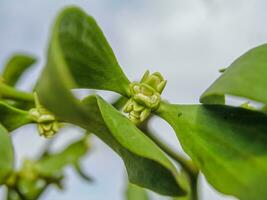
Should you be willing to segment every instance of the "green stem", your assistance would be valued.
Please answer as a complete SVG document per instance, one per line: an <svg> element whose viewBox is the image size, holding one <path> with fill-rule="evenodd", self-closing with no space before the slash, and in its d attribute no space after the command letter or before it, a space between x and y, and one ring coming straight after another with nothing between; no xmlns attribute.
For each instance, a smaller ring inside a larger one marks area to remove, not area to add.
<svg viewBox="0 0 267 200"><path fill-rule="evenodd" d="M192 177L190 178L191 184L190 182L191 186L191 199L194 200L198 200L198 175L194 177Z"/></svg>
<svg viewBox="0 0 267 200"><path fill-rule="evenodd" d="M196 176L198 174L198 170L191 161L185 158L181 155L173 151L169 146L162 142L163 141L150 132L147 131L146 133L164 152L176 161L191 175Z"/></svg>
<svg viewBox="0 0 267 200"><path fill-rule="evenodd" d="M191 200L198 200L198 179L199 171L193 163L192 161L185 158L181 155L173 151L173 149L172 149L159 138L153 134L152 134L147 125L149 119L138 127L152 140L157 144L159 148L163 150L164 152L178 163L180 164L182 168L186 171L188 175L190 180L191 194Z"/></svg>
<svg viewBox="0 0 267 200"><path fill-rule="evenodd" d="M39 199L40 197L45 191L48 187L49 185L49 183L46 183L44 187L42 189L41 188L37 194L36 193L35 199Z"/></svg>
<svg viewBox="0 0 267 200"><path fill-rule="evenodd" d="M74 167L76 170L76 171L80 177L89 182L93 182L93 179L86 174L84 172L80 165L77 163L74 165Z"/></svg>
<svg viewBox="0 0 267 200"><path fill-rule="evenodd" d="M52 138L46 142L44 147L39 156L39 159L42 159L48 155L49 155L50 151L49 153L51 147L55 140L56 136L55 134L55 137Z"/></svg>
<svg viewBox="0 0 267 200"><path fill-rule="evenodd" d="M118 110L121 110L127 102L128 100L129 99L123 96L122 96L113 101L112 105Z"/></svg>
<svg viewBox="0 0 267 200"><path fill-rule="evenodd" d="M152 132L147 131L146 133L163 151L178 163L180 164L182 168L186 171L189 176L191 189L191 199L194 200L198 200L198 185L197 187L198 181L198 177L199 171L195 166L190 160L186 159L181 155L175 152L168 146L164 143L157 137L153 134L150 133Z"/></svg>
<svg viewBox="0 0 267 200"><path fill-rule="evenodd" d="M1 82L0 83L0 98L3 98L12 100L29 101L33 101L33 95L30 93L25 92L21 91L18 90Z"/></svg>
<svg viewBox="0 0 267 200"><path fill-rule="evenodd" d="M14 190L18 195L20 199L21 200L27 200L27 199L21 192L17 186L13 188Z"/></svg>
<svg viewBox="0 0 267 200"><path fill-rule="evenodd" d="M39 99L39 98L36 92L34 92L33 95L35 106L37 108L42 107L40 102Z"/></svg>
<svg viewBox="0 0 267 200"><path fill-rule="evenodd" d="M168 155L180 164L188 173L189 174L193 176L197 176L198 174L198 170L195 166L190 160L186 159L181 155L176 152L172 151L174 150L172 149L159 138L153 134L151 132L147 126L147 123L149 121L147 121L139 126L139 128L152 140Z"/></svg>

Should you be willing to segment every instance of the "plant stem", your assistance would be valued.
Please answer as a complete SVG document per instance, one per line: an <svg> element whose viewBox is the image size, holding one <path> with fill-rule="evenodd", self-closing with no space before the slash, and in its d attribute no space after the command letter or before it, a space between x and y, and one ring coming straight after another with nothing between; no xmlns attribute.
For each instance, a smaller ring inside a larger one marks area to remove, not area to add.
<svg viewBox="0 0 267 200"><path fill-rule="evenodd" d="M18 90L12 87L7 85L2 82L0 82L0 98L4 98L13 100L28 101L33 101L33 95L30 93L25 92L21 91Z"/></svg>
<svg viewBox="0 0 267 200"><path fill-rule="evenodd" d="M184 157L177 153L172 150L169 146L162 142L163 141L149 131L146 123L145 123L141 125L140 129L144 132L145 132L147 136L151 138L164 152L180 164L186 171L189 174L194 177L198 175L198 170L192 162L192 161L189 160L184 158Z"/></svg>
<svg viewBox="0 0 267 200"><path fill-rule="evenodd" d="M20 199L21 200L27 200L27 199L21 192L17 186L16 186L13 188L14 190L18 195Z"/></svg>
<svg viewBox="0 0 267 200"><path fill-rule="evenodd" d="M181 155L173 151L173 149L172 149L159 138L153 134L151 132L148 127L147 123L149 119L138 127L152 140L169 156L176 161L176 162L180 164L182 168L186 171L188 175L190 180L191 196L191 200L198 200L198 179L199 171L193 163L193 162L185 158Z"/></svg>
<svg viewBox="0 0 267 200"><path fill-rule="evenodd" d="M198 175L194 177L192 177L190 178L191 190L191 199L194 200L198 200Z"/></svg>
<svg viewBox="0 0 267 200"><path fill-rule="evenodd" d="M37 199L41 198L40 197L45 191L48 187L49 185L49 183L46 183L44 187L41 189L39 191L34 198Z"/></svg>
<svg viewBox="0 0 267 200"><path fill-rule="evenodd" d="M191 199L194 200L198 200L198 191L197 187L198 181L198 177L199 171L192 162L193 161L188 160L179 154L175 152L168 146L164 143L157 137L153 134L151 132L147 131L146 133L163 151L181 165L181 166L187 173L189 175L191 192Z"/></svg>

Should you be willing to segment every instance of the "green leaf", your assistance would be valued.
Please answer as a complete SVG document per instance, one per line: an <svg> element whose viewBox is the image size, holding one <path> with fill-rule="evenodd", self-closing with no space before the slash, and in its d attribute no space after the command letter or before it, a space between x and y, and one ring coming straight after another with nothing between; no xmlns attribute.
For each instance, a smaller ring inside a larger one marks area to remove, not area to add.
<svg viewBox="0 0 267 200"><path fill-rule="evenodd" d="M88 137L84 137L68 146L65 149L58 153L53 154L49 154L37 162L37 170L41 175L49 177L57 176L62 174L64 168L69 165L73 165L75 167L79 162L81 158L85 156L89 149Z"/></svg>
<svg viewBox="0 0 267 200"><path fill-rule="evenodd" d="M13 107L5 102L4 101L0 101L0 123L5 126L6 129L10 131L11 131L24 125L32 122L32 120L28 112L17 108Z"/></svg>
<svg viewBox="0 0 267 200"><path fill-rule="evenodd" d="M242 200L263 199L267 196L267 145L267 116L262 113L244 109L221 105L174 105L163 103L157 113L173 127L184 149L202 171L209 182L222 193L234 195Z"/></svg>
<svg viewBox="0 0 267 200"><path fill-rule="evenodd" d="M224 95L231 95L236 96L243 97L260 102L267 104L267 95L266 91L267 87L267 44L264 44L249 51L240 57L231 64L226 70L202 95L200 99L201 103L218 104L224 104Z"/></svg>
<svg viewBox="0 0 267 200"><path fill-rule="evenodd" d="M161 194L175 196L184 195L185 193L184 187L181 183L180 177L175 168L159 148L142 132L131 122L113 107L99 97L90 96L83 101L83 105L87 107L90 118L88 118L87 129L98 136L116 152L121 156L125 164L130 182L135 184L155 191Z"/></svg>
<svg viewBox="0 0 267 200"><path fill-rule="evenodd" d="M149 197L146 191L142 188L133 184L129 183L126 191L126 200L149 200Z"/></svg>
<svg viewBox="0 0 267 200"><path fill-rule="evenodd" d="M40 84L44 86L49 79L50 75L55 76L71 88L86 88L106 90L111 90L126 96L129 94L128 89L129 81L121 69L111 48L105 38L101 30L94 19L78 8L74 7L70 7L63 10L57 18L53 28L48 55L48 62L41 78Z"/></svg>
<svg viewBox="0 0 267 200"><path fill-rule="evenodd" d="M36 59L34 57L27 55L19 54L15 54L9 59L4 68L3 75L4 81L9 85L14 86L17 82L23 73L31 66L36 62Z"/></svg>
<svg viewBox="0 0 267 200"><path fill-rule="evenodd" d="M1 123L0 124L0 164L0 185L2 185L4 183L6 179L12 171L13 169L14 160L13 147L12 142L7 130L3 127Z"/></svg>

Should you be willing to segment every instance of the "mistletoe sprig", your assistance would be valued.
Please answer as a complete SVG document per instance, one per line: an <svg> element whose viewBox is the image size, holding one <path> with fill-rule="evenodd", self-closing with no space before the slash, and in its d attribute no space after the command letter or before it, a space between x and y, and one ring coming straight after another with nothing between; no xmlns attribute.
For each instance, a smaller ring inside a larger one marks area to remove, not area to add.
<svg viewBox="0 0 267 200"><path fill-rule="evenodd" d="M123 159L130 182L161 194L176 197L182 197L193 200L198 199L197 186L197 178L200 170L205 176L209 183L222 193L233 195L242 200L263 199L267 196L266 186L267 170L267 150L266 146L267 138L267 118L266 113L259 109L250 109L246 106L236 107L225 105L225 95L240 96L267 104L266 88L267 84L267 45L262 45L251 50L233 62L211 86L204 93L199 100L204 104L188 105L170 104L160 96L167 82L159 72L151 74L147 71L140 82L131 82L124 73L117 60L102 31L93 18L77 7L70 7L63 10L58 16L53 27L45 67L37 83L36 89L40 102L40 106L33 104L33 95L22 93L10 86L0 92L2 99L0 106L1 115L0 120L1 124L9 131L28 123L36 122L41 129L41 134L52 136L58 130L56 124L57 120L76 125L97 136L115 151ZM157 115L169 123L174 130L183 148L193 161L186 159L175 152L162 141L157 138L151 130L147 128L150 119L153 115ZM119 93L126 102L123 109L128 114L128 118L99 95L91 95L81 100L75 97L71 89L85 89L107 90ZM0 152L6 153L4 162L0 160L0 164L7 169L0 172L2 183L10 172L10 167L12 151L6 151L13 145L0 145ZM172 161L181 166L181 170L177 170ZM0 88L8 86L1 81ZM3 137L8 140L6 133L2 133ZM29 107L33 108L33 112L29 112Z"/></svg>

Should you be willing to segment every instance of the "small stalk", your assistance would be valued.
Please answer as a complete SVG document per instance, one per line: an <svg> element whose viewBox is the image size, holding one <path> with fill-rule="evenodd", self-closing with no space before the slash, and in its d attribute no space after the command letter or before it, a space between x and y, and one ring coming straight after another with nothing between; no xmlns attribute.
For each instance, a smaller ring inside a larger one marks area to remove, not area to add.
<svg viewBox="0 0 267 200"><path fill-rule="evenodd" d="M179 154L173 151L173 150L160 140L160 139L150 132L147 131L146 133L163 151L178 163L180 164L182 168L186 171L188 175L190 180L191 196L191 200L198 200L198 179L199 171L191 161L185 158Z"/></svg>
<svg viewBox="0 0 267 200"><path fill-rule="evenodd" d="M196 200L200 199L198 197L198 174L197 176L191 177L190 178L191 183L190 181L191 187L190 187L191 189L191 198L192 200Z"/></svg>
<svg viewBox="0 0 267 200"><path fill-rule="evenodd" d="M151 140L155 142L160 149L161 149L169 156L179 164L180 164L183 169L185 170L188 175L190 180L191 196L191 200L198 200L198 179L199 171L193 163L193 162L185 158L181 155L174 151L160 139L158 137L151 133L151 132L148 128L147 124L149 120L149 119L139 126L139 127Z"/></svg>
<svg viewBox="0 0 267 200"><path fill-rule="evenodd" d="M9 86L2 82L0 82L0 98L8 99L12 100L27 101L33 101L33 95L30 93L25 92L21 91L18 90L10 86Z"/></svg>
<svg viewBox="0 0 267 200"><path fill-rule="evenodd" d="M150 118L149 119L138 127L152 140L168 155L173 159L179 163L188 173L189 174L195 177L196 176L197 176L199 171L198 170L192 162L176 152L173 151L173 150L154 134L153 135L149 129L148 130L147 124Z"/></svg>
<svg viewBox="0 0 267 200"><path fill-rule="evenodd" d="M157 137L154 134L146 132L149 137L160 147L163 151L173 159L179 163L190 175L196 176L198 174L198 170L191 161L185 158L181 155L173 151L169 146L164 143Z"/></svg>

